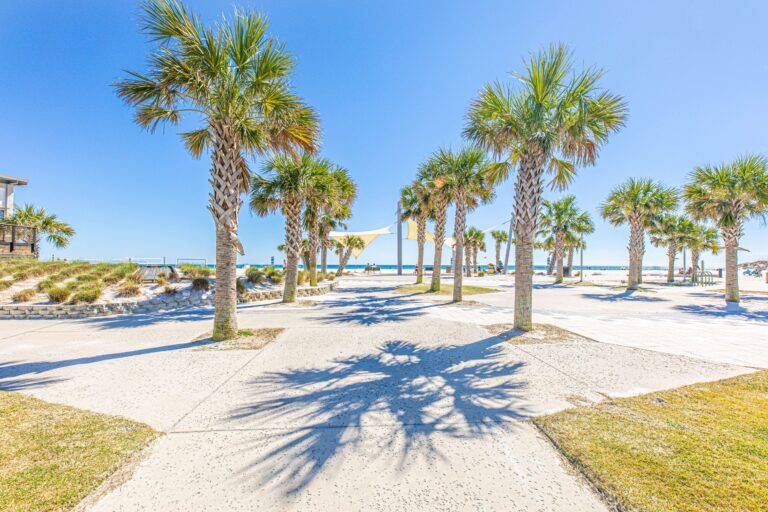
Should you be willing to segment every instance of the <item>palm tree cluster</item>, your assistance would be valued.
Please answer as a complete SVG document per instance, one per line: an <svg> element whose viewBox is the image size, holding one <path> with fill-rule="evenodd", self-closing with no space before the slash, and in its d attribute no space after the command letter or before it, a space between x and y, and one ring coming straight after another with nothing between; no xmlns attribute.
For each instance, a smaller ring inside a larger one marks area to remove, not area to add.
<svg viewBox="0 0 768 512"><path fill-rule="evenodd" d="M762 155L748 154L726 164L697 167L689 174L689 182L679 191L648 179L631 179L614 189L600 209L603 217L614 225L628 224L630 229L628 290L636 289L642 281L642 264L646 231L653 245L666 248L668 261L667 282L674 282L676 253L689 248L692 256L692 279L698 281L700 255L704 250L717 254L721 247L718 232L725 250L726 291L725 298L727 302L739 302L737 253L745 222L754 217L763 217L768 211L768 160ZM683 199L685 215L675 213L681 199Z"/></svg>
<svg viewBox="0 0 768 512"><path fill-rule="evenodd" d="M208 26L176 0L147 0L143 5L141 28L154 46L148 58L148 68L144 73L129 71L127 77L115 83L118 95L135 110L135 121L150 132L165 124L179 124L186 116L196 123L198 128L179 134L188 150L196 159L209 152L211 160L209 206L216 232L216 282L213 339L234 338L238 332L236 314L236 255L245 253L238 235L238 219L243 196L258 184L260 194L266 189L285 194L278 202L256 201L255 211L272 211L279 205L289 219L285 233L290 259L294 260L298 252L296 221L306 200L310 210L306 217L311 227L312 245L317 243L318 226L323 223L320 213L332 208L309 194L306 175L285 175L291 168L307 163L319 146L319 121L316 112L295 94L291 81L294 60L283 44L267 33L268 23L260 14L237 10L232 17L222 18ZM282 182L269 188L261 177L253 178L249 159L267 155L274 155L265 165L265 171ZM313 162L313 170L323 166Z"/></svg>
<svg viewBox="0 0 768 512"><path fill-rule="evenodd" d="M578 210L576 203L576 197L571 194L559 200L552 202L546 200L542 202L543 209L541 215L538 235L544 238L542 245L551 249L551 265L556 266L556 276L555 283L562 283L564 278L564 262L566 249L569 255L568 267L572 265L573 251L581 246L583 239L583 235L594 232L594 225L588 212Z"/></svg>

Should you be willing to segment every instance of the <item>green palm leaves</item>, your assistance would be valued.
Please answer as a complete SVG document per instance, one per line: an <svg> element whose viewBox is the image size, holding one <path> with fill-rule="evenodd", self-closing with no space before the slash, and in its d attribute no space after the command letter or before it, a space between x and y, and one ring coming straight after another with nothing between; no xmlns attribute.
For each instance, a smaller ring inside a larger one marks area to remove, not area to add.
<svg viewBox="0 0 768 512"><path fill-rule="evenodd" d="M63 248L69 245L71 238L75 235L75 231L69 224L58 219L57 215L48 213L44 208L36 208L32 205L26 204L21 208L16 209L11 217L4 219L5 223L20 225L38 229L38 239L40 234L45 235L47 241L57 248ZM35 240L35 256L39 257L39 240Z"/></svg>
<svg viewBox="0 0 768 512"><path fill-rule="evenodd" d="M559 200L552 202L544 200L539 231L540 235L551 240L554 252L553 260L556 265L556 283L562 283L564 276L564 266L563 262L566 249L573 248L579 244L581 235L590 233L594 231L594 225L589 214L578 209L575 196L569 195Z"/></svg>
<svg viewBox="0 0 768 512"><path fill-rule="evenodd" d="M494 184L504 180L516 170L515 201L516 276L515 297L515 328L527 330L532 328L532 297L533 249L546 172L550 175L552 187L564 188L572 181L578 166L594 164L602 147L611 135L623 126L628 111L624 99L601 88L598 84L603 74L600 70L589 68L576 73L573 69L572 56L563 45L551 47L533 55L525 66L525 72L514 76L519 80L516 88L500 83L488 84L471 104L464 133L467 138L506 161L493 167L491 178Z"/></svg>

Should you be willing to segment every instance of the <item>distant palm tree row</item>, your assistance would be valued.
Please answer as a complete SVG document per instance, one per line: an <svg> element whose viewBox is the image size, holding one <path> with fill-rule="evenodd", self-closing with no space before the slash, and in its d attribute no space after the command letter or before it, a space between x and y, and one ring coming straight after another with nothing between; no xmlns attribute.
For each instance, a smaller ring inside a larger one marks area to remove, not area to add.
<svg viewBox="0 0 768 512"><path fill-rule="evenodd" d="M209 206L216 230L216 282L213 338L219 340L237 337L236 301L236 255L244 252L238 234L238 220L243 195L252 189L251 206L258 213L263 214L280 209L286 216L286 247L289 264L285 281L285 301L294 300L303 221L309 236L310 259L316 258L318 243L323 247L323 262L328 246L327 234L339 220L347 217L356 191L345 170L314 156L319 147L319 121L316 112L294 93L291 81L294 60L282 43L267 34L267 21L256 13L237 10L231 18L223 18L208 26L176 0L147 0L143 5L142 30L155 46L150 55L146 73L128 72L128 77L115 83L118 95L134 109L136 123L151 131L164 124L179 124L188 114L200 127L179 135L194 158L209 152L211 157ZM260 176L253 177L247 158L270 155ZM311 283L317 282L315 267L310 265ZM326 194L333 187L335 194Z"/></svg>
<svg viewBox="0 0 768 512"><path fill-rule="evenodd" d="M631 179L614 189L601 207L601 215L614 225L628 224L630 229L628 289L635 290L642 281L642 264L646 232L650 233L650 240L655 246L666 247L668 260L667 281L674 282L675 255L684 248L691 249L693 278L697 280L699 259L702 251L717 253L720 249L718 230L725 250L726 291L725 298L727 302L739 302L737 253L745 222L754 217L763 216L768 210L768 162L762 155L748 154L730 163L696 168L689 174L689 182L679 191L648 179ZM675 213L682 197L687 217Z"/></svg>

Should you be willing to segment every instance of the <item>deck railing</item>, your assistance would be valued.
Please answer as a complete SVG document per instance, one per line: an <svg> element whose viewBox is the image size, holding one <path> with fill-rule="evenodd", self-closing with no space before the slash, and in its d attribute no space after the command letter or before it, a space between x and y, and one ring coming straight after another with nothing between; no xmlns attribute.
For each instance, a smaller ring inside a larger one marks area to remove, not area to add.
<svg viewBox="0 0 768 512"><path fill-rule="evenodd" d="M37 228L12 224L0 223L0 256L21 255L32 255L36 253Z"/></svg>

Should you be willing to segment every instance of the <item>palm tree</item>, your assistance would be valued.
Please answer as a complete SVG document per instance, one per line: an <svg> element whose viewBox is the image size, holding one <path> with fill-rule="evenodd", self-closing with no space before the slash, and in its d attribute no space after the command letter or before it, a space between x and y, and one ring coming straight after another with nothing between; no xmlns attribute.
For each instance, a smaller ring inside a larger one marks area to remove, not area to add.
<svg viewBox="0 0 768 512"><path fill-rule="evenodd" d="M338 228L346 228L346 224L342 221L351 216L351 212L347 209L343 217L339 216L339 212L323 211L320 219L321 273L326 274L328 270L327 265L327 257L328 249L335 249L334 241L329 238L330 232Z"/></svg>
<svg viewBox="0 0 768 512"><path fill-rule="evenodd" d="M472 272L477 273L478 271L477 261L478 251L486 251L485 236L485 232L475 227L468 227L466 233L465 238L467 247L470 249L472 258ZM468 271L467 275L471 277L471 272Z"/></svg>
<svg viewBox="0 0 768 512"><path fill-rule="evenodd" d="M425 184L429 191L433 207L432 211L435 224L434 235L434 243L435 247L433 269L430 287L430 292L439 292L441 280L442 247L445 241L446 210L451 199L450 190L445 187L447 171L434 155L420 166L417 176L417 180Z"/></svg>
<svg viewBox="0 0 768 512"><path fill-rule="evenodd" d="M338 269L336 273L337 278L341 276L349 260L352 253L356 250L361 250L365 248L365 243L363 239L355 235L349 235L338 241L340 260Z"/></svg>
<svg viewBox="0 0 768 512"><path fill-rule="evenodd" d="M573 266L573 256L576 249L584 250L587 247L583 239L583 236L594 232L595 228L590 215L586 212L584 212L584 216L577 219L567 237L566 238L566 246L568 249L568 255L567 266L572 272Z"/></svg>
<svg viewBox="0 0 768 512"><path fill-rule="evenodd" d="M400 204L401 204L401 220L411 219L417 223L417 261L416 284L423 284L423 278L424 250L426 242L426 227L427 221L432 215L432 188L418 179L412 182L409 186L405 187L401 190Z"/></svg>
<svg viewBox="0 0 768 512"><path fill-rule="evenodd" d="M506 165L497 166L493 182L498 183L506 179L514 168L517 176L514 201L515 211L515 328L527 330L532 329L532 301L533 249L546 172L552 174L552 187L564 189L576 174L577 166L594 164L601 148L612 134L624 125L627 109L623 99L600 88L598 83L603 71L591 68L573 74L572 57L563 45L552 47L533 55L526 65L526 73L517 75L519 87L515 89L500 83L487 84L469 110L465 136L501 157L507 157Z"/></svg>
<svg viewBox="0 0 768 512"><path fill-rule="evenodd" d="M6 218L3 222L10 224L18 225L37 229L36 230L34 242L34 254L35 258L39 258L40 250L40 241L41 235L45 235L47 241L57 248L64 248L69 245L70 240L75 234L75 230L67 223L59 220L55 214L50 214L43 208L36 208L30 204L26 204L21 208L15 210L12 216Z"/></svg>
<svg viewBox="0 0 768 512"><path fill-rule="evenodd" d="M475 147L466 147L457 152L441 149L434 156L436 161L445 174L446 183L443 190L455 204L455 211L454 234L455 239L454 252L454 263L459 262L459 268L464 248L464 235L467 211L475 208L481 203L489 202L493 197L493 191L487 184L487 177L492 165L487 161L484 151ZM462 301L462 272L454 270L453 301ZM471 268L466 270L471 276Z"/></svg>
<svg viewBox="0 0 768 512"><path fill-rule="evenodd" d="M641 260L644 248L645 228L657 217L674 209L678 203L677 191L673 188L666 187L649 179L640 179L630 178L628 181L614 189L600 209L601 216L615 226L629 224L630 234L628 250L629 254L628 290L636 290L638 286Z"/></svg>
<svg viewBox="0 0 768 512"><path fill-rule="evenodd" d="M278 154L267 160L263 165L262 172L253 177L250 204L251 209L259 216L265 216L274 212L279 208L285 217L285 248L287 264L285 274L283 302L295 302L298 277L298 264L302 251L302 208L314 182L318 169L324 167L325 162L305 153L298 160L288 155Z"/></svg>
<svg viewBox="0 0 768 512"><path fill-rule="evenodd" d="M327 272L327 251L329 243L328 235L332 229L346 226L343 221L351 217L351 207L357 195L357 186L350 176L347 170L339 166L334 166L329 173L330 187L325 198L322 202L317 227L317 231L321 252L321 271L324 276ZM311 264L316 268L316 249L314 250Z"/></svg>
<svg viewBox="0 0 768 512"><path fill-rule="evenodd" d="M719 239L717 229L705 226L705 225L693 222L690 230L686 239L685 244L691 251L692 269L693 267L692 279L694 283L698 281L699 261L701 251L709 251L716 255L720 249Z"/></svg>
<svg viewBox="0 0 768 512"><path fill-rule="evenodd" d="M665 247L667 251L668 262L667 277L667 283L674 283L675 258L677 253L686 245L689 237L693 229L693 223L687 217L671 214L664 214L655 219L651 228L649 231L651 243L657 247Z"/></svg>
<svg viewBox="0 0 768 512"><path fill-rule="evenodd" d="M236 302L236 255L245 253L237 234L241 195L249 190L251 174L245 155L261 155L269 151L283 151L294 154L298 151L315 151L319 132L317 115L292 92L290 82L293 60L283 45L266 34L267 22L256 13L237 11L230 20L223 19L211 27L205 27L200 19L175 0L147 0L143 8L142 29L156 46L149 58L149 69L145 74L129 71L129 77L115 84L120 98L136 109L135 120L144 128L153 131L161 124L178 124L186 113L191 113L203 124L200 128L180 134L191 154L197 158L211 148L211 191L209 207L216 227L216 284L213 338L219 340L235 337L237 333Z"/></svg>
<svg viewBox="0 0 768 512"><path fill-rule="evenodd" d="M554 243L554 253L551 261L556 265L556 284L563 282L564 274L564 264L565 250L568 244L573 243L577 230L584 232L593 229L592 221L588 213L579 210L576 204L576 198L571 194L555 202L543 201L543 209L540 221L540 230L543 234L552 236Z"/></svg>
<svg viewBox="0 0 768 512"><path fill-rule="evenodd" d="M498 264L501 260L500 261L501 253L501 248L502 244L507 242L509 238L507 232L502 230L494 230L490 232L490 233L495 243L495 256L494 265Z"/></svg>
<svg viewBox="0 0 768 512"><path fill-rule="evenodd" d="M725 248L726 264L726 302L739 302L738 269L737 251L745 222L755 216L762 216L768 208L768 163L762 155L748 154L729 164L700 167L693 170L690 175L689 182L683 189L687 211L695 220L711 220L719 228Z"/></svg>

